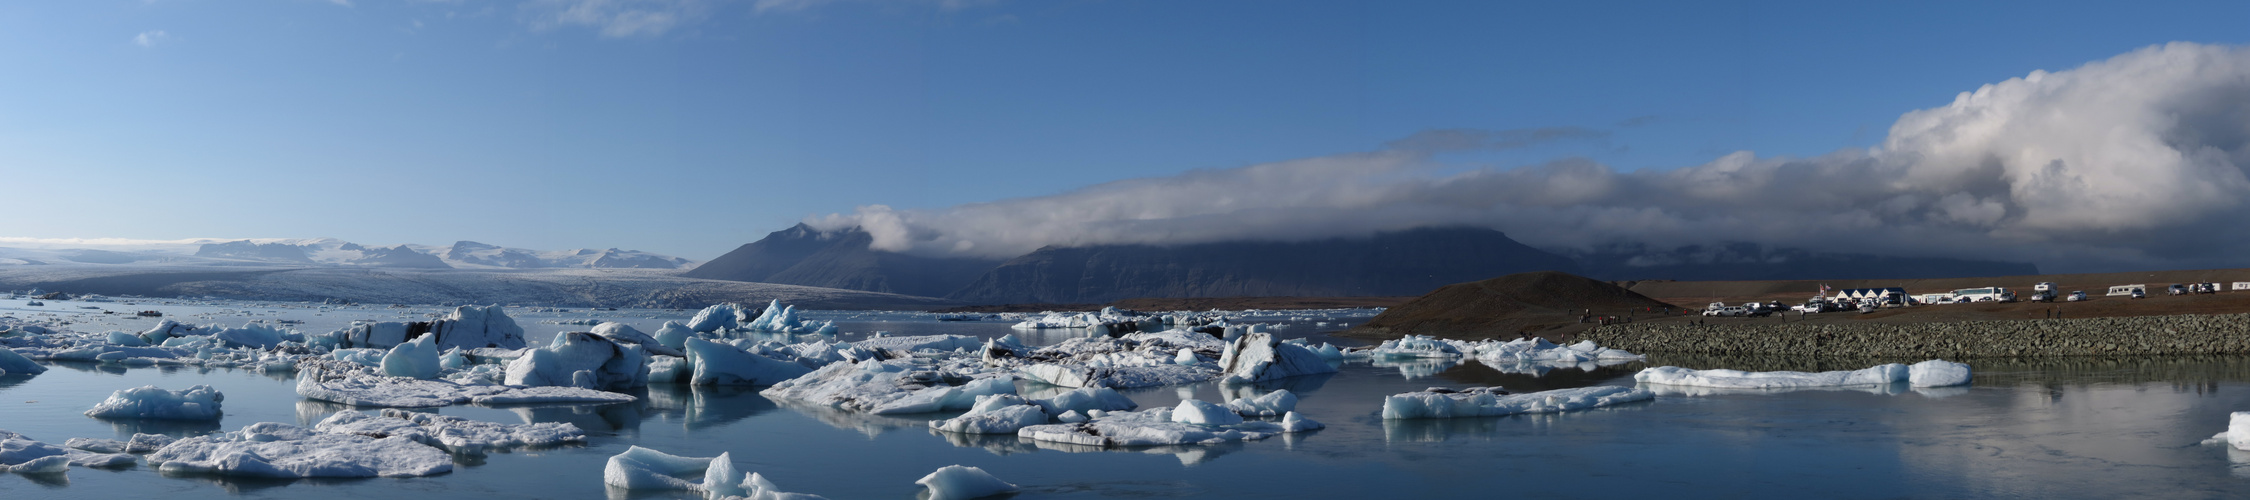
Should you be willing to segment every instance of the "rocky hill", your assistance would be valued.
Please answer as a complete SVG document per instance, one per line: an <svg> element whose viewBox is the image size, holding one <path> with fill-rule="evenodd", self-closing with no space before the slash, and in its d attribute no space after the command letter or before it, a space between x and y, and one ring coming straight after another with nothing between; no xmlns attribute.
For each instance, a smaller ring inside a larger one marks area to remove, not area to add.
<svg viewBox="0 0 2250 500"><path fill-rule="evenodd" d="M1540 334L1558 330L1574 330L1586 325L1578 320L1588 308L1599 315L1653 317L1657 315L1645 311L1676 307L1613 284L1561 272L1544 271L1517 274L1445 286L1386 311L1351 331L1352 335L1389 338L1411 334L1458 338L1511 338L1520 333Z"/></svg>
<svg viewBox="0 0 2250 500"><path fill-rule="evenodd" d="M692 278L786 284L935 297L945 296L967 284L999 263L995 260L967 258L935 258L869 249L872 235L857 228L823 231L799 224L738 248L681 275Z"/></svg>

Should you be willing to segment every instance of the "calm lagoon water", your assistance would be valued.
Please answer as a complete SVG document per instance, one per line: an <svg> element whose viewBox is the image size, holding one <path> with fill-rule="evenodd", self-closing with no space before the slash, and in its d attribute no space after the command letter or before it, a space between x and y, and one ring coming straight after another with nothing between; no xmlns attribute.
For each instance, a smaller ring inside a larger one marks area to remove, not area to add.
<svg viewBox="0 0 2250 500"><path fill-rule="evenodd" d="M1344 365L1340 373L1270 384L1299 393L1301 415L1329 424L1325 430L1232 445L1107 450L1036 443L1011 436L963 436L929 432L922 418L875 417L780 405L745 388L651 386L637 403L605 406L447 407L437 412L499 422L568 422L590 431L585 445L458 457L455 473L425 478L274 481L164 475L144 466L114 471L76 467L63 477L0 475L0 498L693 498L678 492L625 492L604 487L600 478L605 459L635 445L693 457L730 452L740 469L764 474L785 489L842 499L915 497L921 490L912 481L945 464L974 465L1025 488L1016 498L1208 497L1223 498L1479 498L1517 496L1548 498L1689 497L1960 498L2250 497L2250 454L2198 443L2226 427L2229 411L2250 410L2250 358L2081 359L2027 362L1970 360L1977 371L1972 387L1915 391L1903 387L1785 392L1667 391L1651 402L1573 413L1474 419L1385 421L1378 414L1383 396L1434 386L1500 385L1519 391L1631 382L1630 374L1648 365L1802 370L1863 368L1881 361L1656 357L1647 362L1584 371L1558 368L1542 375L1503 373L1475 364ZM141 431L186 436L267 421L309 425L345 407L297 398L290 379L238 370L165 367L127 369L83 363L56 363L45 375L0 377L0 427L58 445L71 437L122 438ZM216 424L103 421L79 415L113 390L151 384L172 389L208 383L226 394L226 417ZM302 330L327 330L358 319L420 318L438 308L291 309L281 305L137 304L112 309L171 308L166 313L200 323L283 317L303 320ZM838 319L848 341L879 330L901 335L948 333L991 337L1014 332L1037 344L1061 341L1066 332L1021 335L1002 322L937 322L926 315L820 312L821 319ZM543 323L588 318L624 320L647 331L685 311L511 311L534 337L586 327ZM1142 407L1170 406L1186 396L1220 402L1250 389L1202 384L1126 391ZM1320 338L1344 326L1328 319L1272 316L1284 335ZM73 329L142 329L154 320L78 313ZM69 314L61 308L28 309L0 303L0 315Z"/></svg>

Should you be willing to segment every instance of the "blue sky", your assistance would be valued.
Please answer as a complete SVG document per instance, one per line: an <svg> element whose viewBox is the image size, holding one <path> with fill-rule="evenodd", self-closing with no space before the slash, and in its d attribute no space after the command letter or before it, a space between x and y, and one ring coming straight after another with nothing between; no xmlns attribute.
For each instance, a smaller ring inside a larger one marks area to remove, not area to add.
<svg viewBox="0 0 2250 500"><path fill-rule="evenodd" d="M877 204L916 210L1058 193L1109 181L1366 151L1424 130L1579 128L1606 135L1441 159L1467 167L1513 168L1580 156L1624 171L1692 167L1744 149L1763 157L1807 157L1878 145L1902 113L1951 103L1956 94L2039 70L2060 71L2166 41L2243 44L2250 3L2052 4L1917 2L1590 2L1559 5L1486 2L767 1L333 1L88 0L0 3L0 180L13 212L0 220L0 236L146 238L332 236L370 244L443 243L466 239L527 248L621 247L705 259L808 217Z"/></svg>

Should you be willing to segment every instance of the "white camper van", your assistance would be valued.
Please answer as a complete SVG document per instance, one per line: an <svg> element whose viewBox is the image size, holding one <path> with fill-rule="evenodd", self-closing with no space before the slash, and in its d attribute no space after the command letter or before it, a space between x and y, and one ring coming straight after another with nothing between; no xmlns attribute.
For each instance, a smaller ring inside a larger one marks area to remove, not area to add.
<svg viewBox="0 0 2250 500"><path fill-rule="evenodd" d="M2016 298L2012 291L1999 287L1960 289L1953 292L1957 302L2014 302Z"/></svg>
<svg viewBox="0 0 2250 500"><path fill-rule="evenodd" d="M2110 287L2107 296L2145 296L2147 284L2134 284L2130 285L2119 285Z"/></svg>

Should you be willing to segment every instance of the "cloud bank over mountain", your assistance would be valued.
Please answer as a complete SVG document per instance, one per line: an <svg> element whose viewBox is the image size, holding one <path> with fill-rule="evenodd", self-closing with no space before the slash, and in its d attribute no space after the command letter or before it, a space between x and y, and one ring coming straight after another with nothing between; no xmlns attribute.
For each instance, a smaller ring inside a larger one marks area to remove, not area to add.
<svg viewBox="0 0 2250 500"><path fill-rule="evenodd" d="M1568 128L1504 131L1435 131L1394 142L1380 150L1109 182L1054 195L923 210L899 210L876 204L807 220L817 228L863 227L874 235L874 249L933 255L1013 257L1046 245L1179 244L1252 239L1298 241L1442 224L1465 224L1497 228L1528 244L1554 248L1589 248L1620 243L1680 245L1742 241L1824 250L2035 261L2051 271L2250 265L2236 250L2250 241L2239 229L2250 213L2250 49L2177 42L2149 47L2063 71L2040 71L1959 94L1949 105L1904 113L1879 146L1806 158L1761 157L1747 150L1679 169L1626 171L1579 158L1517 168L1448 169L1434 155L1464 148L1508 149L1558 140L1607 140L1601 131Z"/></svg>

